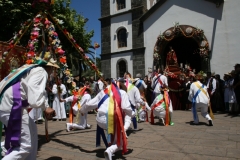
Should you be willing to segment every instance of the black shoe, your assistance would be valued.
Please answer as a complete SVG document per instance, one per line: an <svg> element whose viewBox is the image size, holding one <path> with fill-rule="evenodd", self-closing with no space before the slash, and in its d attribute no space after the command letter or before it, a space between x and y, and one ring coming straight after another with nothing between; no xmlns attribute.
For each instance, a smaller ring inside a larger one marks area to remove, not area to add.
<svg viewBox="0 0 240 160"><path fill-rule="evenodd" d="M209 126L213 126L212 120L207 121L209 122Z"/></svg>

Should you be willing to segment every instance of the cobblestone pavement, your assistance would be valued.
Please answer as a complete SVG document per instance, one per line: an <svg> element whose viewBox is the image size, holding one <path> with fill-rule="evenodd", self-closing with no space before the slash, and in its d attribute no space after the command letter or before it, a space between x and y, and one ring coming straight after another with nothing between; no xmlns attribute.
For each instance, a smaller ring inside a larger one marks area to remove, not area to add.
<svg viewBox="0 0 240 160"><path fill-rule="evenodd" d="M240 159L240 116L233 116L226 114L215 114L215 119L213 122L214 126L212 127L207 126L207 121L198 113L200 120L200 125L191 125L192 115L190 111L175 111L173 115L174 126L165 127L160 125L157 119L155 119L156 125L151 125L147 122L139 123L138 125L139 131L133 131L131 130L126 133L129 135L128 142L128 147L129 151L126 155L122 155L121 152L117 152L113 158L114 159L140 160L143 159L147 160L164 159L188 160L203 159L225 160L228 159L234 160L235 159ZM102 147L95 148L96 127L95 114L88 114L88 123L93 125L91 129L66 132L65 127L66 121L49 121L49 133L51 141L46 144L45 137L44 124L38 124L39 148L37 160L75 160L79 159L84 160L93 160L104 159L104 144L102 141Z"/></svg>

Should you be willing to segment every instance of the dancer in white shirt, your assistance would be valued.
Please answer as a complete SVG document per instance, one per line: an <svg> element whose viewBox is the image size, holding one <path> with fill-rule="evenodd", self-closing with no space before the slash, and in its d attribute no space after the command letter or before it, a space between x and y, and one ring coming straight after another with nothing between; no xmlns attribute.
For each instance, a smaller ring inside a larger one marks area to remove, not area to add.
<svg viewBox="0 0 240 160"><path fill-rule="evenodd" d="M191 109L193 114L194 124L198 124L199 122L198 116L197 113L197 109L200 108L201 110L201 115L208 120L209 124L209 126L213 126L212 119L208 113L208 108L210 104L210 99L207 91L207 87L203 85L200 81L196 80L194 76L192 76L193 82L190 87L189 95L188 99L193 103L192 105L192 109ZM211 109L210 107L210 111L211 113Z"/></svg>
<svg viewBox="0 0 240 160"><path fill-rule="evenodd" d="M168 88L168 81L166 76L160 73L161 71L162 70L158 69L158 73L153 77L151 86L153 90L153 101L160 93L161 95L161 89L166 88Z"/></svg>
<svg viewBox="0 0 240 160"><path fill-rule="evenodd" d="M7 127L5 141L5 147L8 151L8 154L2 160L11 160L15 159L22 160L31 160L36 159L37 153L37 130L36 125L33 121L29 116L26 109L28 106L32 108L42 108L44 111L45 109L47 98L45 88L49 73L54 69L50 66L59 67L51 61L46 65L42 67L34 64L30 65L25 65L19 68L15 71L6 77L0 83L0 93L2 98L0 105L0 121ZM15 132L12 131L13 128Z"/></svg>
<svg viewBox="0 0 240 160"><path fill-rule="evenodd" d="M126 136L124 132L122 132L124 129L123 124L123 120L122 118L124 113L129 116L135 116L135 112L132 112L131 105L130 105L127 93L123 90L118 88L115 83L112 83L110 87L103 90L96 95L96 97L89 101L88 101L86 105L82 107L81 112L81 113L85 113L89 111L98 107L98 111L96 119L97 121L97 144L95 145L99 146L100 144L100 135L102 135L105 144L107 148L104 153L106 159L108 160L112 160L112 156L114 153L122 148L124 153L128 152L127 151L127 143ZM103 130L107 130L108 136L106 140L105 134ZM111 143L111 146L108 146L109 143ZM110 105L112 104L116 104L114 106ZM112 102L116 102L117 103L112 103ZM113 136L113 138L110 137ZM113 139L113 141L110 140ZM116 112L113 111L115 110Z"/></svg>
<svg viewBox="0 0 240 160"><path fill-rule="evenodd" d="M62 100L65 102L70 102L75 103L72 109L75 116L76 114L76 123L66 123L66 130L69 131L72 129L79 129L81 130L86 129L92 127L88 124L87 123L87 112L84 112L80 113L81 109L85 106L88 101L91 100L91 89L85 86L78 91L78 95L74 95L66 98L66 99Z"/></svg>

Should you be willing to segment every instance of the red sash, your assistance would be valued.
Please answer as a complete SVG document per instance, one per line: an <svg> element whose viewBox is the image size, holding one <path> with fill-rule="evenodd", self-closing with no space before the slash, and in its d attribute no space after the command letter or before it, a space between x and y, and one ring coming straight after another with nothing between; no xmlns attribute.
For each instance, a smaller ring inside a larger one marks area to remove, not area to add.
<svg viewBox="0 0 240 160"><path fill-rule="evenodd" d="M74 95L73 101L71 107L70 106L69 117L69 123L73 123L73 116L74 118L73 113L73 109L72 109L75 104L76 102L77 104L78 98L74 97L77 95ZM78 93L80 94L78 95L82 97L85 92L85 91L87 88L88 87L84 87L80 89Z"/></svg>
<svg viewBox="0 0 240 160"><path fill-rule="evenodd" d="M154 124L154 121L153 110L157 107L162 104L163 101L164 103L164 98L162 99L152 107L151 112L151 124Z"/></svg>

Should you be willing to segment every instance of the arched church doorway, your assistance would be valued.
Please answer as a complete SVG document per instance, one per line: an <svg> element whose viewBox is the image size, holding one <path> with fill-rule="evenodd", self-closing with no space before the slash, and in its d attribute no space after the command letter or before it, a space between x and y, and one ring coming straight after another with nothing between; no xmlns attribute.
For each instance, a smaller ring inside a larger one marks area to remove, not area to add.
<svg viewBox="0 0 240 160"><path fill-rule="evenodd" d="M177 61L179 65L182 64L183 66L188 65L193 69L194 69L196 73L197 73L202 70L202 67L201 58L200 54L197 54L197 50L199 49L198 43L192 38L187 38L183 36L181 36L176 38L175 38L168 43L165 48L163 52L162 57L163 61L162 62L165 67L166 65L166 60L167 54L171 47L175 52L177 57Z"/></svg>
<svg viewBox="0 0 240 160"><path fill-rule="evenodd" d="M122 58L118 60L117 65L117 76L119 77L123 77L125 72L127 71L127 61L124 59Z"/></svg>
<svg viewBox="0 0 240 160"><path fill-rule="evenodd" d="M168 29L158 36L158 38L154 48L153 61L153 71L156 72L158 68L161 68L164 73L168 78L169 95L172 101L173 108L174 110L185 109L185 107L182 101L184 99L183 94L184 96L184 88L181 88L182 84L186 83L182 79L182 75L186 75L186 76L190 75L194 70L195 74L201 71L205 72L210 71L209 50L209 45L206 37L203 30L198 28L193 27L189 25L179 25L179 23L175 23L174 26Z"/></svg>
<svg viewBox="0 0 240 160"><path fill-rule="evenodd" d="M153 62L153 71L157 71L157 68L161 68L163 71L166 67L166 60L167 54L170 50L170 46L175 52L177 57L177 61L178 65L183 64L183 69L185 64L189 65L193 70L194 68L197 74L200 70L205 72L210 71L209 48L209 44L203 30L198 28L193 27L189 25L179 25L178 23L174 23L176 24L172 27L168 29L158 36L157 42L156 42L154 47Z"/></svg>

